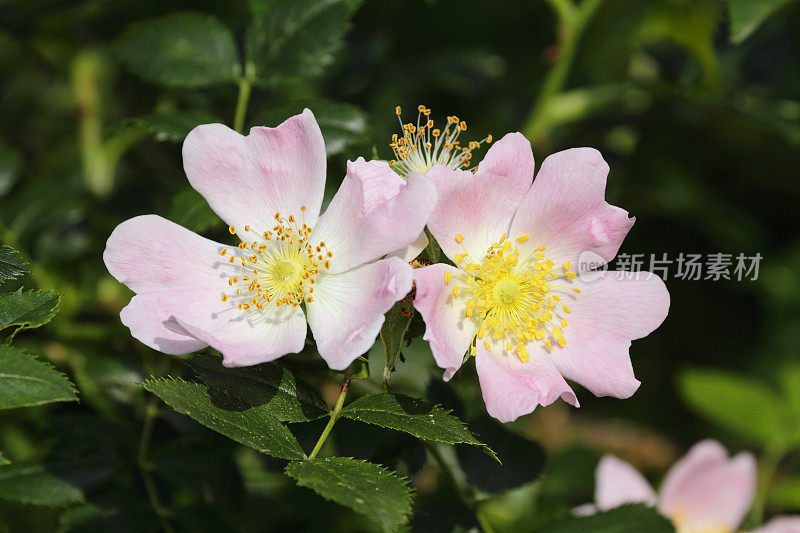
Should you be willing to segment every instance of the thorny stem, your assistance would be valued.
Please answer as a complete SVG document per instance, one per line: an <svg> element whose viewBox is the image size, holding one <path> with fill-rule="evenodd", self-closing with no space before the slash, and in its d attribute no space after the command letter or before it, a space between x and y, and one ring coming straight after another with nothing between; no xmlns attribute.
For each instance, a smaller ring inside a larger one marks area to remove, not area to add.
<svg viewBox="0 0 800 533"><path fill-rule="evenodd" d="M252 86L250 78L244 76L239 79L239 92L235 111L233 127L237 132L244 134L244 124L248 105Z"/></svg>
<svg viewBox="0 0 800 533"><path fill-rule="evenodd" d="M162 528L165 533L173 533L174 529L168 519L169 512L163 507L160 501L155 483L151 472L152 467L149 462L148 457L154 424L158 414L158 408L155 398L150 398L146 404L142 434L140 439L137 457L137 462L140 469L151 506L161 521Z"/></svg>
<svg viewBox="0 0 800 533"><path fill-rule="evenodd" d="M464 487L462 483L458 480L451 466L441 453L437 445L433 443L425 441L424 443L431 455L437 463L441 472L454 489L459 499L463 505L473 511L476 518L481 529L484 533L494 533L494 531L480 507L480 503L476 500L474 492L471 486Z"/></svg>
<svg viewBox="0 0 800 533"><path fill-rule="evenodd" d="M337 401L331 413L327 424L310 454L308 455L308 459L314 459L321 449L332 430L337 420L338 419L346 397L353 372L352 364L346 371L345 375Z"/></svg>
<svg viewBox="0 0 800 533"><path fill-rule="evenodd" d="M560 24L560 56L555 64L547 74L540 93L524 129L528 137L536 138L547 133L547 112L550 106L550 99L558 94L564 86L575 59L577 49L584 31L604 0L586 0L577 6L570 0L547 0L555 12Z"/></svg>

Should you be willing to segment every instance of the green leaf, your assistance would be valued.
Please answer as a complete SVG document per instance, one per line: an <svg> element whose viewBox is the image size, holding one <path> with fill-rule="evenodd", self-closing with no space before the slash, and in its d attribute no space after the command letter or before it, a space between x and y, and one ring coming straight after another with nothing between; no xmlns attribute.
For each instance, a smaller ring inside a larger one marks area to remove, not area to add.
<svg viewBox="0 0 800 533"><path fill-rule="evenodd" d="M317 391L288 371L271 362L249 367L233 368L223 368L220 357L202 354L189 361L189 365L206 384L210 389L217 389L244 402L250 406L259 406L275 418L285 422L304 422L325 416L331 411Z"/></svg>
<svg viewBox="0 0 800 533"><path fill-rule="evenodd" d="M290 462L286 468L286 474L295 479L299 485L313 490L323 497L360 513L378 522L387 531L394 531L407 522L411 507L411 492L405 481L389 470L377 464L345 457L328 458Z"/></svg>
<svg viewBox="0 0 800 533"><path fill-rule="evenodd" d="M243 404L241 400L218 393L212 396L210 391L202 384L184 381L178 378L149 379L141 385L147 390L153 393L178 412L189 416L205 426L224 435L233 440L267 454L284 459L294 459L303 458L304 454L297 441L288 429L262 406L251 407Z"/></svg>
<svg viewBox="0 0 800 533"><path fill-rule="evenodd" d="M9 460L4 456L0 452L0 466L4 466L12 463L11 462L10 460Z"/></svg>
<svg viewBox="0 0 800 533"><path fill-rule="evenodd" d="M0 330L10 326L18 326L17 331L29 328L35 328L48 323L57 312L61 296L50 291L42 291L36 290L24 291L20 289L15 292L0 295Z"/></svg>
<svg viewBox="0 0 800 533"><path fill-rule="evenodd" d="M270 106L267 110L256 114L257 119L253 123L257 125L274 126L294 115L299 114L305 108L311 109L320 127L326 146L326 153L330 156L341 152L351 145L363 140L366 127L366 115L355 105L317 98L308 99L299 99Z"/></svg>
<svg viewBox="0 0 800 533"><path fill-rule="evenodd" d="M0 140L0 197L4 196L14 185L18 179L22 164L19 155L11 146Z"/></svg>
<svg viewBox="0 0 800 533"><path fill-rule="evenodd" d="M0 283L13 279L29 271L27 264L16 250L8 246L0 246Z"/></svg>
<svg viewBox="0 0 800 533"><path fill-rule="evenodd" d="M773 505L777 507L788 508L797 508L800 497L800 477L776 480L771 483L768 494L768 501Z"/></svg>
<svg viewBox="0 0 800 533"><path fill-rule="evenodd" d="M578 531L582 533L640 533L644 531L651 533L674 533L675 529L669 520L660 515L655 509L648 507L643 504L627 504L605 512L601 512L590 516L565 519L554 524L549 524L543 531L550 533L570 533Z"/></svg>
<svg viewBox="0 0 800 533"><path fill-rule="evenodd" d="M752 379L724 372L709 370L691 370L683 373L679 378L679 390L682 397L692 409L709 420L721 426L765 444L784 438L785 428L782 421L784 408L781 399L767 386Z"/></svg>
<svg viewBox="0 0 800 533"><path fill-rule="evenodd" d="M245 49L247 59L246 74L263 83L274 85L320 76L333 61L335 54L342 45L344 36L350 25L350 18L362 0L275 0L254 10L254 21L247 32Z"/></svg>
<svg viewBox="0 0 800 533"><path fill-rule="evenodd" d="M26 406L33 406L62 401L77 401L77 396L74 386L63 374L59 372L51 365L38 360L33 356L8 345L0 346L0 409L8 409Z"/></svg>
<svg viewBox="0 0 800 533"><path fill-rule="evenodd" d="M342 409L341 416L367 423L408 433L420 439L441 442L449 444L468 444L479 447L496 459L494 452L476 438L462 421L443 408L409 396L390 394L365 395Z"/></svg>
<svg viewBox="0 0 800 533"><path fill-rule="evenodd" d="M728 4L730 16L730 40L734 43L739 44L748 38L765 21L784 7L790 4L794 0L728 0Z"/></svg>
<svg viewBox="0 0 800 533"><path fill-rule="evenodd" d="M199 110L189 111L155 112L127 119L131 122L145 129L153 135L157 141L181 142L185 139L189 132L197 126L202 124L217 123L221 122L217 117L207 111Z"/></svg>
<svg viewBox="0 0 800 533"><path fill-rule="evenodd" d="M230 31L217 18L203 14L186 12L173 14L158 18L130 24L116 43L115 49L122 62L133 72L150 81L176 87L200 87L233 80L240 75L241 67L235 41Z"/></svg>
<svg viewBox="0 0 800 533"><path fill-rule="evenodd" d="M798 417L800 414L800 366L791 364L782 368L781 377L783 391L790 407Z"/></svg>
<svg viewBox="0 0 800 533"><path fill-rule="evenodd" d="M400 356L404 341L405 336L414 314L413 306L409 300L404 299L397 302L389 311L386 315L384 323L380 332L380 337L383 344L386 358L383 379L383 385L385 389L388 389L391 377L391 373L394 369L398 358Z"/></svg>
<svg viewBox="0 0 800 533"><path fill-rule="evenodd" d="M433 264L438 263L441 255L441 248L437 241L426 227L425 232L428 238L429 242L427 246L422 253L422 258L426 260L429 264Z"/></svg>
<svg viewBox="0 0 800 533"><path fill-rule="evenodd" d="M51 506L63 506L84 501L84 497L81 489L59 476L59 465L50 465L17 463L0 467L0 498L28 504Z"/></svg>
<svg viewBox="0 0 800 533"><path fill-rule="evenodd" d="M204 232L212 228L221 226L222 222L218 215L210 208L206 200L194 188L188 187L173 197L172 203L167 218L195 232L200 233Z"/></svg>

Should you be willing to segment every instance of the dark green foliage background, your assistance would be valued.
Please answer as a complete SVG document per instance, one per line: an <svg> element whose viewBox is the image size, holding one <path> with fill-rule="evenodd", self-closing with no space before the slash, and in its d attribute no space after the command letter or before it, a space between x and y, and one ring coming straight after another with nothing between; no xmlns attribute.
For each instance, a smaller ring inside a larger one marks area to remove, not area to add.
<svg viewBox="0 0 800 533"><path fill-rule="evenodd" d="M667 281L672 299L671 313L659 331L632 345L633 364L642 386L631 400L597 399L577 386L580 411L553 405L504 428L486 420L472 362L445 386L425 344L418 339L403 349L392 376L393 391L430 399L463 417L504 462L502 468L472 447L444 448L445 460L457 461L485 502L483 516L498 531L527 531L555 519L563 530L608 531L609 516L577 525L562 521L571 507L592 499L594 465L607 450L633 461L655 482L684 448L703 438L717 438L732 450L748 449L759 455L780 445L785 453L767 500L767 514L800 512L800 393L800 219L800 6L790 1L764 2L763 12L745 0L585 0L586 24L561 27L553 9L569 1L311 1L0 0L0 243L19 249L32 266L24 287L61 294L61 311L49 325L17 334L13 345L52 363L76 383L81 402L0 412L0 453L13 464L0 467L0 526L16 531L79 530L156 531L161 527L142 481L141 468L151 470L164 507L178 530L307 531L373 531L378 525L299 486L283 473L287 462L257 454L174 412L136 384L151 376L191 378L194 372L178 359L153 352L132 339L117 317L131 294L108 275L101 260L105 240L119 222L142 213L159 213L218 240L231 237L187 185L181 166L180 141L194 125L205 122L233 123L241 75L252 85L245 125L273 125L308 106L318 115L329 152L327 199L337 189L349 157L390 158L388 140L397 129L394 105L403 105L408 120L421 102L439 119L453 113L468 122L470 139L520 130L531 139L538 162L554 151L576 146L598 147L611 166L607 199L638 218L621 251L630 254L728 253L764 256L758 281ZM415 494L411 530L438 531L477 525L421 444L406 435L344 419L336 427L327 452L380 463L408 477ZM280 361L316 388L329 403L341 379L310 351ZM380 341L370 353L372 378L352 385L356 395L375 392L383 376L384 354ZM313 420L290 425L307 454L326 422ZM621 519L661 527L661 521L637 507L620 511ZM197 34L187 47L167 31L188 20ZM152 439L143 460L140 438L148 410L155 413ZM696 368L739 374L758 383L739 383ZM40 464L20 479L17 464ZM308 9L298 34L291 22ZM154 31L148 20L170 16ZM418 316L408 333L421 335Z"/></svg>

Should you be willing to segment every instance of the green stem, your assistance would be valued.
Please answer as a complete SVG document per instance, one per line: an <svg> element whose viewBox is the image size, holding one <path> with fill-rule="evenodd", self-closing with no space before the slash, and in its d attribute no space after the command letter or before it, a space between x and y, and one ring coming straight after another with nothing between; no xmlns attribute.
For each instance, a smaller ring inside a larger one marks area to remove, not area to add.
<svg viewBox="0 0 800 533"><path fill-rule="evenodd" d="M233 128L244 135L244 124L252 86L250 79L247 77L241 77L239 80L239 91L234 118Z"/></svg>
<svg viewBox="0 0 800 533"><path fill-rule="evenodd" d="M347 369L338 398L333 410L330 415L330 418L327 424L310 454L308 455L308 459L314 459L321 449L332 430L338 418L346 397L353 371L352 366Z"/></svg>
<svg viewBox="0 0 800 533"><path fill-rule="evenodd" d="M153 429L158 413L158 407L154 399L150 398L145 408L145 416L137 456L137 462L140 469L151 506L161 521L162 528L165 533L173 533L174 529L168 519L168 512L162 505L160 501L154 479L151 472L152 468L149 462L148 458Z"/></svg>
<svg viewBox="0 0 800 533"><path fill-rule="evenodd" d="M759 467L758 484L754 501L749 514L748 521L754 527L763 523L764 514L768 492L777 468L787 451L786 447L781 443L774 443L771 445L767 446L759 462Z"/></svg>
<svg viewBox="0 0 800 533"><path fill-rule="evenodd" d="M486 516L481 509L480 502L476 499L474 489L467 483L461 483L453 470L452 466L445 458L436 444L425 441L424 443L431 455L437 463L441 472L455 490L458 497L464 506L472 510L481 529L485 533L493 533L494 531Z"/></svg>
<svg viewBox="0 0 800 533"><path fill-rule="evenodd" d="M562 0L547 0L555 12L560 24L560 56L555 64L547 74L540 93L524 128L528 137L536 138L547 133L548 125L547 113L549 108L550 100L561 91L565 84L570 71L573 65L579 44L585 29L604 0L586 0L577 7L570 1Z"/></svg>

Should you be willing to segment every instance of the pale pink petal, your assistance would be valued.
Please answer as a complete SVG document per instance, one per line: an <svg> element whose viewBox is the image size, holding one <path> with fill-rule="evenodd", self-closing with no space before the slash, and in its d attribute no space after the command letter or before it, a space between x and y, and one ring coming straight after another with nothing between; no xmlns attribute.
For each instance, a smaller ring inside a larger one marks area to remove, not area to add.
<svg viewBox="0 0 800 533"><path fill-rule="evenodd" d="M382 170L377 166L360 158L355 162L348 162L347 174L339 190L318 222L311 237L313 246L323 242L332 253L330 273L342 272L401 249L414 242L422 231L430 213L436 202L435 186L424 175L413 173L409 175L407 183L400 183L396 191L393 184L386 188L388 194L378 185L382 182L391 182L386 174L383 179L375 177L376 172L393 173L387 166Z"/></svg>
<svg viewBox="0 0 800 533"><path fill-rule="evenodd" d="M654 491L647 480L630 464L611 455L606 455L601 458L595 473L596 480L595 491L595 502L599 510L606 511L628 503L644 503L648 505L655 505L657 499Z"/></svg>
<svg viewBox="0 0 800 533"><path fill-rule="evenodd" d="M593 504L582 504L572 509L571 513L575 516L580 517L590 516L595 514L598 512L598 508Z"/></svg>
<svg viewBox="0 0 800 533"><path fill-rule="evenodd" d="M389 255L399 257L405 261L410 262L419 256L428 245L429 241L427 236L423 231L415 241L404 248Z"/></svg>
<svg viewBox="0 0 800 533"><path fill-rule="evenodd" d="M516 182L529 186L533 179L535 166L533 154L530 143L520 132L513 132L507 134L501 139L493 144L489 149L477 168L476 174L484 173L510 177Z"/></svg>
<svg viewBox="0 0 800 533"><path fill-rule="evenodd" d="M412 288L413 270L409 264L398 258L391 257L338 274L321 274L316 282L312 302L307 304L308 320L320 354L332 369L343 370L372 346L384 322L384 314L399 300L406 296Z"/></svg>
<svg viewBox="0 0 800 533"><path fill-rule="evenodd" d="M361 156L354 162L348 161L348 171L357 174L361 183L363 192L364 211L368 212L398 194L405 184L405 180L393 170L387 162L378 160L365 161Z"/></svg>
<svg viewBox="0 0 800 533"><path fill-rule="evenodd" d="M726 528L733 531L740 525L751 505L755 490L756 480L756 463L752 455L746 452L729 459L726 451L718 442L707 440L696 444L682 459L677 462L666 476L661 488L659 508L660 512L671 519L679 526L689 530L707 528Z"/></svg>
<svg viewBox="0 0 800 533"><path fill-rule="evenodd" d="M448 382L460 366L480 324L476 315L465 319L466 298L455 298L450 294L454 286L464 287L457 277L462 271L454 267L440 263L414 270L416 289L414 305L421 315L426 325L426 331L422 339L428 341L437 365L445 370L444 380ZM445 284L445 272L449 272L452 277L450 283Z"/></svg>
<svg viewBox="0 0 800 533"><path fill-rule="evenodd" d="M524 179L518 175L498 175L481 172L475 174L460 170L450 170L440 165L435 165L426 174L435 182L438 193L438 201L428 221L428 227L446 255L453 261L456 254L467 252L476 263L482 262L489 246L500 239L504 233L508 232L511 219L525 192L530 186L530 178ZM455 238L460 234L464 239L460 245Z"/></svg>
<svg viewBox="0 0 800 533"><path fill-rule="evenodd" d="M273 216L278 212L286 217L293 215L313 226L319 213L323 196L326 173L326 156L324 142L318 125L311 111L306 109L302 114L290 118L275 128L253 127L246 137L221 124L211 124L199 126L190 132L183 145L184 168L191 185L204 196L213 210L227 223L236 227L237 233L244 238L244 226L249 225L261 232L271 229L275 224ZM305 212L301 212L300 206L306 206Z"/></svg>
<svg viewBox="0 0 800 533"><path fill-rule="evenodd" d="M188 304L198 294L210 290L221 295L228 271L227 262L219 255L222 250L235 255L239 248L217 244L157 215L141 215L128 220L117 226L107 241L103 257L106 267L112 276L138 294L161 293L172 296Z"/></svg>
<svg viewBox="0 0 800 533"><path fill-rule="evenodd" d="M772 519L763 526L752 531L751 533L800 533L800 516L779 516Z"/></svg>
<svg viewBox="0 0 800 533"><path fill-rule="evenodd" d="M217 298L206 301L198 300L195 308L175 311L175 320L193 336L203 340L223 354L223 365L230 367L248 366L272 361L290 353L299 353L305 346L307 328L305 318L301 309L286 305L280 307L264 306L264 310L252 309L243 313L231 304L224 308L214 302ZM219 311L209 312L208 307L219 309Z"/></svg>
<svg viewBox="0 0 800 533"><path fill-rule="evenodd" d="M208 344L193 337L172 319L164 319L168 314L158 307L157 302L144 295L136 295L120 313L121 322L129 328L132 336L144 344L163 353L174 355L188 354L206 347Z"/></svg>
<svg viewBox="0 0 800 533"><path fill-rule="evenodd" d="M239 255L239 248L217 244L154 214L133 218L119 225L108 239L104 260L110 273L118 280L146 299L147 309L159 311L154 321L177 326L174 331L187 334L222 352L225 364L232 366L250 365L275 359L287 353L296 353L303 349L306 330L305 320L300 309L267 307L262 311L239 311L233 299L223 302L220 297L231 290L227 283L228 276L239 275L244 271L237 264L231 264L219 254L224 249L227 257ZM129 315L127 319L139 330L141 319ZM147 332L142 330L143 341L150 346Z"/></svg>
<svg viewBox="0 0 800 533"><path fill-rule="evenodd" d="M631 341L646 336L662 323L669 309L669 294L662 280L647 272L632 273L612 272L598 272L591 281L559 279L558 284L581 290L579 295L568 289L559 293L570 312L566 313L560 305L555 309L557 318L566 320L568 325L562 331L567 344L562 348L553 342L553 349L545 352L565 378L579 383L597 396L611 396L619 398L629 398L641 385L634 375L629 353ZM631 279L619 279L631 275ZM538 350L543 350L540 343Z"/></svg>
<svg viewBox="0 0 800 533"><path fill-rule="evenodd" d="M558 265L571 260L577 269L580 253L587 252L598 254L605 263L613 259L635 219L629 217L627 211L604 202L606 179L609 167L597 150L590 148L576 148L556 153L546 158L514 217L510 233L512 237L527 235L531 237L525 246L532 248L547 246L546 255Z"/></svg>
<svg viewBox="0 0 800 533"><path fill-rule="evenodd" d="M477 343L476 366L482 393L488 413L501 422L511 422L523 415L530 413L539 405L547 406L560 397L572 405L577 406L578 402L572 390L552 363L546 358L531 357L529 362L524 363L517 357L515 352L507 352L494 344L491 351L487 351L480 339Z"/></svg>

